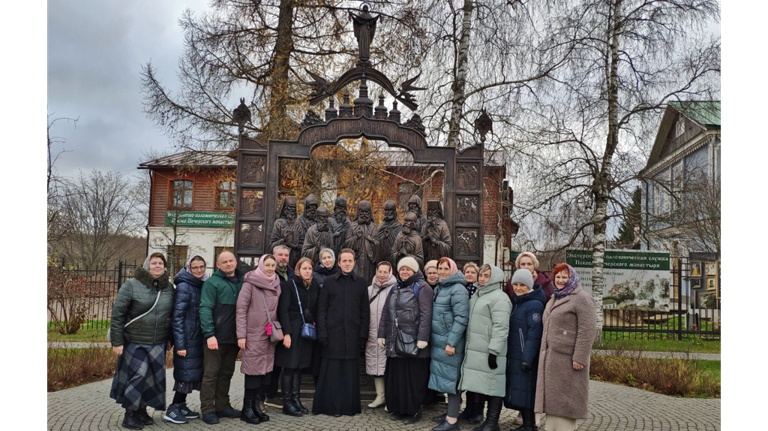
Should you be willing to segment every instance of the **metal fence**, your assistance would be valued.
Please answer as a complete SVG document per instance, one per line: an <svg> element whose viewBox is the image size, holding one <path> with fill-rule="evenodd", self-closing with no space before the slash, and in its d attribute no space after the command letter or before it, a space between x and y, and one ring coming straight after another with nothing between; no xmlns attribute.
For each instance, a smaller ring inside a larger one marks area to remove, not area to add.
<svg viewBox="0 0 768 431"><path fill-rule="evenodd" d="M672 294L672 309L668 311L636 310L630 309L603 309L603 337L608 340L625 339L720 339L720 301L715 310L702 307L696 291L690 288L690 264L687 258L678 258L672 269L672 283L670 287ZM87 320L83 328L106 329L109 325L113 303L119 287L133 275L137 262L129 264L121 261L113 270L94 271L73 269L78 278L85 280L82 299L87 307ZM206 272L210 275L216 268L207 268ZM53 320L49 310L48 321Z"/></svg>

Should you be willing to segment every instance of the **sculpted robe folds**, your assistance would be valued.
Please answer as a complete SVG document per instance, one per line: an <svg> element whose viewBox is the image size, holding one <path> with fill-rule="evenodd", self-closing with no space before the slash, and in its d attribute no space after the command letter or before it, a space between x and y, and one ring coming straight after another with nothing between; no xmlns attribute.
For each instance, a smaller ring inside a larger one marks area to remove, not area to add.
<svg viewBox="0 0 768 431"><path fill-rule="evenodd" d="M290 247L289 267L293 268L298 260L301 256L301 247L303 240L303 232L299 235L300 228L296 219L292 224L285 218L279 218L274 223L269 245L268 252L272 254L274 246L279 245L285 245ZM294 248L294 244L299 246L298 250ZM300 238L302 242L298 242Z"/></svg>
<svg viewBox="0 0 768 431"><path fill-rule="evenodd" d="M333 234L330 230L326 231L320 231L315 223L306 233L301 255L310 259L315 263L319 262L320 255L320 250L325 247L329 248L333 248Z"/></svg>
<svg viewBox="0 0 768 431"><path fill-rule="evenodd" d="M378 249L377 256L375 260L376 263L385 260L389 260L393 268L396 268L396 263L390 259L392 248L395 243L395 241L402 229L401 223L396 219L389 221L383 221L377 229L377 233L376 238L379 242L377 249Z"/></svg>
<svg viewBox="0 0 768 431"><path fill-rule="evenodd" d="M353 249L356 254L356 264L354 272L368 282L372 279L375 273L377 243L376 239L377 228L372 222L367 224L360 224L356 221L351 223L344 246Z"/></svg>
<svg viewBox="0 0 768 431"><path fill-rule="evenodd" d="M391 248L390 261L396 269L396 262L405 256L409 255L415 258L420 268L424 266L424 255L421 237L413 230L407 235L402 232L402 231L398 234L392 249Z"/></svg>
<svg viewBox="0 0 768 431"><path fill-rule="evenodd" d="M423 242L424 258L426 261L433 260L437 260L443 257L451 257L452 245L450 231L446 222L442 219L438 219L433 223L427 222L424 226L421 235ZM428 239L432 237L432 242Z"/></svg>
<svg viewBox="0 0 768 431"><path fill-rule="evenodd" d="M344 246L347 236L348 231L351 226L351 222L349 220L346 216L343 217L341 222L337 221L336 216L330 218L331 230L333 234L333 246L332 248L337 256L339 252Z"/></svg>

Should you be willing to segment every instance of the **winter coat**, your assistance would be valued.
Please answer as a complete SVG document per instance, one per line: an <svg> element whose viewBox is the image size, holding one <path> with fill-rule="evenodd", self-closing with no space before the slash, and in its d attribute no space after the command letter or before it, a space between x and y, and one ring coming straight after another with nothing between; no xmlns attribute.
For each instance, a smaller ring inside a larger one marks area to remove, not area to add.
<svg viewBox="0 0 768 431"><path fill-rule="evenodd" d="M174 380L182 382L197 382L202 381L203 371L203 347L205 342L200 325L199 310L201 291L203 280L194 276L185 269L181 269L173 279L177 287L174 302L172 322L172 328L174 344ZM177 352L181 350L186 350L186 356L179 356Z"/></svg>
<svg viewBox="0 0 768 431"><path fill-rule="evenodd" d="M174 297L174 285L170 282L167 272L155 280L144 267L137 267L134 273L134 277L125 282L119 289L112 310L110 330L111 346L122 346L127 343L152 345L163 344L172 339L171 328L171 321ZM125 328L126 323L151 309L150 313ZM157 299L157 305L152 308ZM160 295L158 300L158 291Z"/></svg>
<svg viewBox="0 0 768 431"><path fill-rule="evenodd" d="M301 338L301 329L304 322L314 323L317 312L320 288L314 278L307 289L300 276L295 276L290 280L281 282L280 286L281 290L278 307L278 319L282 326L284 334L291 336L291 347L287 349L280 342L276 347L275 366L291 369L299 369L308 368L311 364L312 359L313 341ZM297 296L297 291L301 300L301 307L305 313L303 322Z"/></svg>
<svg viewBox="0 0 768 431"><path fill-rule="evenodd" d="M535 270L537 275L534 281L534 287L539 286L545 295L547 302L553 294L554 290L554 284L547 273L539 270ZM511 301L515 295L512 287L511 278L505 283L505 291L509 296Z"/></svg>
<svg viewBox="0 0 768 431"><path fill-rule="evenodd" d="M372 283L368 288L370 315L368 338L365 351L366 363L366 373L375 376L384 376L386 360L386 349L379 346L377 341L381 318L383 314L383 309L387 301L388 296L393 287L397 282L396 277L392 273L384 283L379 283L375 277Z"/></svg>
<svg viewBox="0 0 768 431"><path fill-rule="evenodd" d="M243 275L237 268L235 272L236 282L229 281L223 271L217 269L203 284L201 292L200 306L199 310L201 327L205 341L214 336L219 344L237 344L236 329L236 306L239 293L243 284Z"/></svg>
<svg viewBox="0 0 768 431"><path fill-rule="evenodd" d="M506 380L505 407L519 409L533 409L535 402L536 379L538 370L538 356L541 343L541 337L543 328L542 317L546 300L546 296L541 287L535 285L533 290L522 296L515 295L512 299L512 311L510 319L510 333L508 341ZM531 365L531 370L523 372L522 365L523 361Z"/></svg>
<svg viewBox="0 0 768 431"><path fill-rule="evenodd" d="M279 298L281 291L280 286L261 286L254 274L254 270L245 275L244 282L236 303L236 326L237 338L246 338L246 347L242 352L241 373L248 375L265 375L273 370L274 363L275 347L270 341L266 331L266 327L270 320L277 321L277 310ZM269 315L265 309L265 299Z"/></svg>
<svg viewBox="0 0 768 431"><path fill-rule="evenodd" d="M512 304L508 297L501 289L504 282L504 272L493 265L490 281L479 288L470 300L470 309L466 340L466 351L461 370L460 389L491 396L502 397L505 392L507 341L509 333L509 324ZM489 354L497 355L497 369L491 369L488 363Z"/></svg>
<svg viewBox="0 0 768 431"><path fill-rule="evenodd" d="M370 310L369 310L366 280L353 271L346 275L341 272L326 277L323 288L321 288L317 313L317 332L318 340L323 346L323 358L330 359L357 359L368 338L369 320Z"/></svg>
<svg viewBox="0 0 768 431"><path fill-rule="evenodd" d="M588 418L588 396L589 368L591 349L596 333L596 306L593 298L578 285L569 296L559 299L553 297L548 301L543 314L543 330L539 360L536 393L535 411L573 419ZM583 364L584 368L578 371L573 369L573 361Z"/></svg>
<svg viewBox="0 0 768 431"><path fill-rule="evenodd" d="M438 281L435 291L431 327L431 355L429 388L442 393L455 394L457 389L461 364L464 357L466 328L469 316L469 298L464 275L459 271L442 281ZM446 344L455 347L455 354L449 357L445 351Z"/></svg>
<svg viewBox="0 0 768 431"><path fill-rule="evenodd" d="M398 279L397 285L392 288L387 297L382 314L378 330L378 338L386 338L386 356L393 358L403 358L395 352L395 345L397 334L395 324L395 314L397 318L399 330L414 337L418 341L424 341L428 343L430 339L432 312L432 298L433 292L431 288L423 279L421 272L417 272L405 281ZM416 358L427 358L431 355L429 349L425 348L418 351ZM414 284L418 284L418 295L414 294Z"/></svg>
<svg viewBox="0 0 768 431"><path fill-rule="evenodd" d="M325 268L321 263L317 263L314 268L313 275L313 280L317 280L318 285L322 288L326 277L333 274L339 273L340 271L339 267L335 264L331 269Z"/></svg>

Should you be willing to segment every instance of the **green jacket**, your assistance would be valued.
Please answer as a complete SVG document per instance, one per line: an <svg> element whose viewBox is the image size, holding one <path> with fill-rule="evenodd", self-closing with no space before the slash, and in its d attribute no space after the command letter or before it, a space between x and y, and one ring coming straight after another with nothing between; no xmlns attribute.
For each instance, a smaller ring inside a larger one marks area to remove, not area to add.
<svg viewBox="0 0 768 431"><path fill-rule="evenodd" d="M243 283L243 274L236 268L235 273L238 282L230 282L222 271L217 269L203 284L201 291L201 300L199 309L201 328L205 339L215 336L220 344L237 344L236 329L236 309L237 299Z"/></svg>
<svg viewBox="0 0 768 431"><path fill-rule="evenodd" d="M174 295L174 288L166 272L159 279L154 279L142 266L135 269L134 277L125 282L120 288L114 302L111 319L110 336L112 346L121 346L126 343L155 345L164 343L172 338L171 331L171 323ZM125 328L126 323L151 309L157 298L158 292L160 290L160 297L156 306L145 316Z"/></svg>
<svg viewBox="0 0 768 431"><path fill-rule="evenodd" d="M470 315L467 329L465 354L461 372L460 389L491 396L501 397L505 395L507 340L509 333L509 323L512 305L508 295L501 290L504 279L503 271L497 267L492 266L492 273L490 281L479 288L470 300ZM496 355L497 368L491 369L488 363L489 354Z"/></svg>

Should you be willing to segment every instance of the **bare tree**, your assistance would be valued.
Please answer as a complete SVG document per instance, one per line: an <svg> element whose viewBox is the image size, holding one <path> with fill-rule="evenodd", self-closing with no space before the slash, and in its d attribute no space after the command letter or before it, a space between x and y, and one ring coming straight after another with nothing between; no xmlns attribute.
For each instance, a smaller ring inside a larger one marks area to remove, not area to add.
<svg viewBox="0 0 768 431"><path fill-rule="evenodd" d="M57 148L65 142L65 138L53 135L52 137L51 130L57 122L67 122L76 127L78 119L74 119L66 117L58 117L52 118L56 114L48 114L47 135L47 240L49 248L49 254L58 241L62 239L68 232L70 226L62 220L60 205L62 196L60 188L62 180L56 172L55 164L61 155L67 151L63 148Z"/></svg>
<svg viewBox="0 0 768 431"><path fill-rule="evenodd" d="M522 199L518 193L519 210L523 215L538 214L547 219L546 208L562 211L570 205L582 209L583 221L569 229L560 247L573 245L581 235L588 235L593 253L592 287L598 310L598 326L602 326L603 269L607 224L629 200L643 162L655 121L651 121L670 100L698 98L716 99L719 91L720 47L719 38L707 35L707 24L719 21L719 3L713 0L596 0L569 2L557 19L559 31L570 34L574 49L566 67L562 68L547 81L537 83L535 97L522 102L526 122L520 126L516 149L527 158L518 162L537 178L537 187Z"/></svg>
<svg viewBox="0 0 768 431"><path fill-rule="evenodd" d="M69 263L84 269L104 269L128 247L135 245L132 239L142 234L142 229L146 223L146 212L143 206L145 198L141 190L121 174L94 170L88 175L81 172L78 179L64 181L65 192L61 204L62 215L72 227L71 231L61 243L59 255Z"/></svg>

